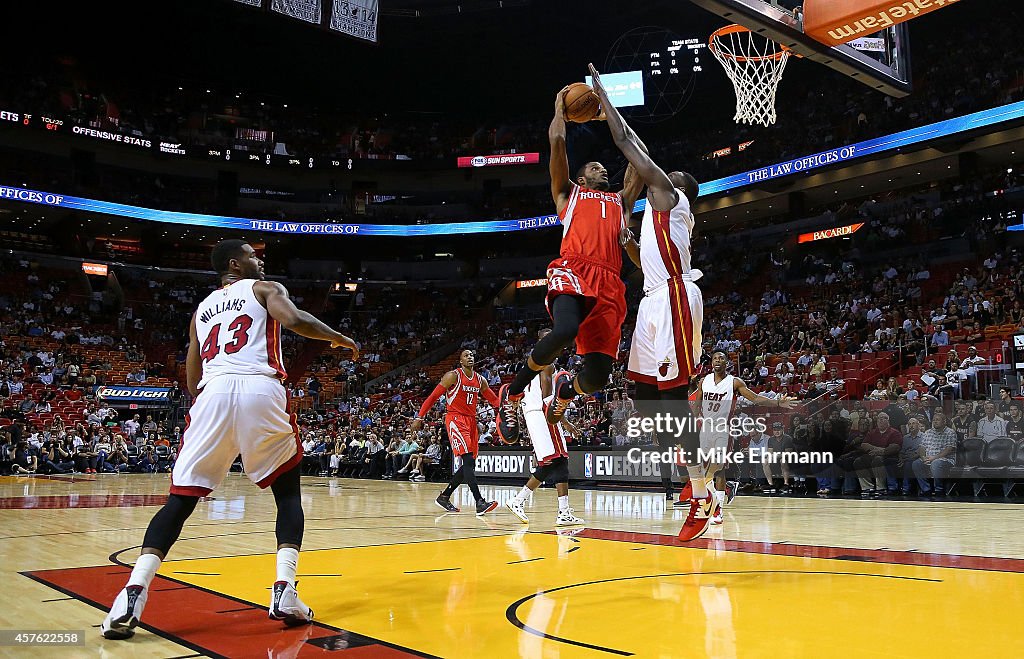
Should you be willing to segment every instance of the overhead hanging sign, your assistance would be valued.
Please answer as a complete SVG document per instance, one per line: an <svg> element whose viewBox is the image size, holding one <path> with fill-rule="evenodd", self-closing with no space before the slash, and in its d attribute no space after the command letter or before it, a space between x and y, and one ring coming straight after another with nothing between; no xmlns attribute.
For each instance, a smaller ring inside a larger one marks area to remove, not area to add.
<svg viewBox="0 0 1024 659"><path fill-rule="evenodd" d="M350 36L376 43L377 35L378 0L334 0L333 5L330 24L331 29Z"/></svg>

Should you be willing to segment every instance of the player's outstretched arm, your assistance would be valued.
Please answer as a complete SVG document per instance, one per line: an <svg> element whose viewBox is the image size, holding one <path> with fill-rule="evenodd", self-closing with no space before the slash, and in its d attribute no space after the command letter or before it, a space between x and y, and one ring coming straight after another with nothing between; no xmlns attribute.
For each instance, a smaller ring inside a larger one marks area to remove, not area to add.
<svg viewBox="0 0 1024 659"><path fill-rule="evenodd" d="M643 181L648 187L654 210L663 211L671 210L678 202L678 193L665 173L649 156L637 137L611 102L601 81L599 73L594 66L590 64L594 90L599 96L615 144L640 175Z"/></svg>
<svg viewBox="0 0 1024 659"><path fill-rule="evenodd" d="M439 383L423 403L417 415L410 424L410 429L414 431L419 431L423 425L423 420L426 415L433 406L447 390L456 384L457 380L457 376L454 370L446 373L441 379Z"/></svg>
<svg viewBox="0 0 1024 659"><path fill-rule="evenodd" d="M258 300L266 307L269 314L286 328L304 337L331 342L331 348L343 347L352 350L353 359L358 359L360 345L352 339L334 330L310 314L297 308L290 299L286 288L278 282L268 281L256 282L253 288Z"/></svg>
<svg viewBox="0 0 1024 659"><path fill-rule="evenodd" d="M195 321L195 315L194 313L190 323L189 332L190 338L186 360L186 384L189 392L193 398L198 395L198 385L202 377L202 362L200 356L200 350Z"/></svg>
<svg viewBox="0 0 1024 659"><path fill-rule="evenodd" d="M570 177L566 145L565 96L569 86L565 86L556 96L554 116L549 127L549 138L550 150L549 169L552 198L555 203L557 212L561 213L567 204L571 191Z"/></svg>
<svg viewBox="0 0 1024 659"><path fill-rule="evenodd" d="M755 393L750 390L740 378L734 378L734 390L748 400L756 404L765 405L786 409L791 409L795 407L797 403L797 399L787 396L783 396L777 399L766 398Z"/></svg>

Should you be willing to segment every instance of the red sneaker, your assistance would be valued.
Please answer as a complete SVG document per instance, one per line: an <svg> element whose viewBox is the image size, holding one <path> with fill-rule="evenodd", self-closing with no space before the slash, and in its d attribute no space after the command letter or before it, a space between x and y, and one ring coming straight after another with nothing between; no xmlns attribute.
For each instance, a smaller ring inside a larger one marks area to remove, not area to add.
<svg viewBox="0 0 1024 659"><path fill-rule="evenodd" d="M717 500L710 492L707 497L700 499L691 499L689 512L678 535L679 540L683 542L689 542L701 537L707 530L713 518L717 513L719 508Z"/></svg>

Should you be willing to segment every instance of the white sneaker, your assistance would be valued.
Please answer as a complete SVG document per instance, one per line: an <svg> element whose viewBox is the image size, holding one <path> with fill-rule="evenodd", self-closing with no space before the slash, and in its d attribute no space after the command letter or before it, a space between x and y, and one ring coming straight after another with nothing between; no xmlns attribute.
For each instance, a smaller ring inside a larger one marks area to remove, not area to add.
<svg viewBox="0 0 1024 659"><path fill-rule="evenodd" d="M556 526L569 526L585 524L585 521L575 516L574 511L571 507L559 512L556 521Z"/></svg>
<svg viewBox="0 0 1024 659"><path fill-rule="evenodd" d="M271 619L284 621L287 626L295 626L310 623L313 619L313 611L299 599L295 587L285 581L276 581L272 590L272 599L268 615Z"/></svg>
<svg viewBox="0 0 1024 659"><path fill-rule="evenodd" d="M123 640L130 638L134 635L134 628L137 626L148 597L148 590L141 586L127 586L117 595L109 613L101 624L101 632L105 639Z"/></svg>
<svg viewBox="0 0 1024 659"><path fill-rule="evenodd" d="M403 474L407 473L408 469L407 468L403 468L397 471L399 472L396 473Z"/></svg>
<svg viewBox="0 0 1024 659"><path fill-rule="evenodd" d="M722 512L721 511L721 507L719 507L717 512L716 512L711 519L711 525L721 525L723 522Z"/></svg>
<svg viewBox="0 0 1024 659"><path fill-rule="evenodd" d="M523 504L514 499L509 499L505 504L508 510L519 519L522 523L530 523L524 509Z"/></svg>

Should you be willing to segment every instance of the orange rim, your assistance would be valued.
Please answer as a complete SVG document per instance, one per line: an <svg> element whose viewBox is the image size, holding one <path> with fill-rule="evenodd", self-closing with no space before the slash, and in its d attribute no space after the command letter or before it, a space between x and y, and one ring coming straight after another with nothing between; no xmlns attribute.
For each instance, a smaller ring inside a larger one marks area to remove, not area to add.
<svg viewBox="0 0 1024 659"><path fill-rule="evenodd" d="M742 25L734 24L725 26L712 33L709 39L709 48L715 54L738 62L757 61L779 61L786 53L795 54L791 49L782 44L775 42L780 51L770 55L751 57L739 56L722 50L718 48L716 43L718 39L730 34L749 33L752 31Z"/></svg>

